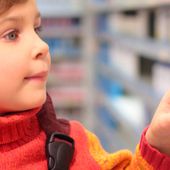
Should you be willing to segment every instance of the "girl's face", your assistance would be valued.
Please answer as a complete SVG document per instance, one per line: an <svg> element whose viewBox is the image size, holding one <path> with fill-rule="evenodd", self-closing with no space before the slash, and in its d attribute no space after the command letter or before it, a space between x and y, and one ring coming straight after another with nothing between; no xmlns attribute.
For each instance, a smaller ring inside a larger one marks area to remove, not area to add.
<svg viewBox="0 0 170 170"><path fill-rule="evenodd" d="M46 85L47 77L50 66L51 61L50 60L49 48L47 44L43 41L41 39L38 34L38 30L41 24L41 20L36 4L35 0L29 0L25 3L15 5L6 12L0 16L0 114L5 112L26 110L34 108L39 107L45 102L46 96Z"/></svg>

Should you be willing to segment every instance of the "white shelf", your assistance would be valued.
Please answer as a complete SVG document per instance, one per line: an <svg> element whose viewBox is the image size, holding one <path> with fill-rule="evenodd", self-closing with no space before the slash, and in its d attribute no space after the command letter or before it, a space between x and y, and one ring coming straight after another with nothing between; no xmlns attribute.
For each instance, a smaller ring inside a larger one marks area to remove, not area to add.
<svg viewBox="0 0 170 170"><path fill-rule="evenodd" d="M170 52L170 43L158 41L159 40L154 40L147 38L149 39L143 38L137 38L124 35L118 34L113 34L113 40L117 43L118 43L123 46L128 48L140 54L147 55L147 56L152 58L152 59L164 62L166 62L170 63L170 56L169 58Z"/></svg>
<svg viewBox="0 0 170 170"><path fill-rule="evenodd" d="M126 4L125 1L115 0L111 4L111 2L96 3L94 2L89 3L88 7L91 12L95 13L112 12L119 12L129 10L138 10L158 8L170 6L170 1L167 0L163 1L158 1L158 2L153 0L147 1L149 0L139 1L126 1Z"/></svg>
<svg viewBox="0 0 170 170"><path fill-rule="evenodd" d="M119 33L112 33L112 35L106 33L104 34L95 35L97 36L98 40L103 41L115 42L123 47L127 48L142 55L146 55L145 57L163 62L170 63L170 43L166 42L162 42L158 40L155 40L147 38L140 38L134 37Z"/></svg>
<svg viewBox="0 0 170 170"><path fill-rule="evenodd" d="M73 1L69 0L53 0L47 1L49 0L37 0L38 5L39 9L42 14L43 17L75 17L79 17L83 16L84 10L83 1L79 0L80 1L76 0Z"/></svg>

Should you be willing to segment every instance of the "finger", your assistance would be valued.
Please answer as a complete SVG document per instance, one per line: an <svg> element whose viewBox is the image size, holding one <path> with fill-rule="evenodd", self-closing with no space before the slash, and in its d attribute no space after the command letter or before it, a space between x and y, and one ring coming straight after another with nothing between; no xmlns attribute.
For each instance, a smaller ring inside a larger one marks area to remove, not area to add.
<svg viewBox="0 0 170 170"><path fill-rule="evenodd" d="M165 93L165 94L161 100L159 105L158 106L156 113L158 112L159 113L170 113L170 89L169 91Z"/></svg>

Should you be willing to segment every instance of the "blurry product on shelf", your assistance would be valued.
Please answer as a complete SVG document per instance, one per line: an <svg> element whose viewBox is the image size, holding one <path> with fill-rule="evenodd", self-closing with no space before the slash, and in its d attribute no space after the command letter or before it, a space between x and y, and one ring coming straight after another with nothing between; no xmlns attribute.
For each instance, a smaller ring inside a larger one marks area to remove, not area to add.
<svg viewBox="0 0 170 170"><path fill-rule="evenodd" d="M152 77L152 68L154 64L156 61L150 58L147 58L147 56L144 56L140 55L139 60L139 69L140 79L142 80L146 80L144 81L150 84L152 80L151 81Z"/></svg>
<svg viewBox="0 0 170 170"><path fill-rule="evenodd" d="M153 74L152 79L152 83L153 87L157 92L160 96L164 95L166 91L168 91L170 88L170 64L156 63L153 65L152 76Z"/></svg>
<svg viewBox="0 0 170 170"><path fill-rule="evenodd" d="M114 98L122 95L123 93L123 89L122 85L121 85L115 81L114 81L108 77L106 77L102 75L98 74L96 79L96 85L99 89L101 91L109 97Z"/></svg>
<svg viewBox="0 0 170 170"><path fill-rule="evenodd" d="M81 26L81 22L80 18L75 18L77 17L71 18L54 18L50 17L52 18L43 18L42 20L42 24L44 28L49 28L49 29L54 27L55 28L62 28L60 29L64 28L62 29L69 28L76 28Z"/></svg>
<svg viewBox="0 0 170 170"><path fill-rule="evenodd" d="M101 139L102 143L106 150L110 151L114 151L118 149L125 149L123 148L134 150L134 149L140 138L140 135L147 122L146 117L146 113L144 104L139 98L130 96L121 96L111 99L110 97L104 96L103 95L103 99L99 102L97 103L96 118L96 126L95 133L100 136L98 137Z"/></svg>
<svg viewBox="0 0 170 170"><path fill-rule="evenodd" d="M56 109L59 108L81 107L83 104L84 106L85 98L85 91L83 87L80 87L70 86L68 87L57 87L49 88L48 91L51 97L53 102Z"/></svg>
<svg viewBox="0 0 170 170"><path fill-rule="evenodd" d="M99 34L102 33L107 33L109 31L108 18L108 14L99 14L101 15L97 16L96 21L96 27L97 31Z"/></svg>
<svg viewBox="0 0 170 170"><path fill-rule="evenodd" d="M141 38L143 38L147 36L147 15L148 15L147 11L139 11L137 12L121 13L117 13L113 14L108 17L108 23L110 31L111 32L116 33L116 32L138 37Z"/></svg>
<svg viewBox="0 0 170 170"><path fill-rule="evenodd" d="M136 53L131 50L130 50L125 47L122 48L122 46L116 45L113 44L113 46L110 50L110 61L111 59L110 67L113 67L117 69L121 72L128 76L133 77L138 77L139 62L139 58L138 58Z"/></svg>
<svg viewBox="0 0 170 170"><path fill-rule="evenodd" d="M131 96L123 96L116 98L111 101L111 104L114 109L118 114L115 116L118 116L119 121L123 123L126 122L126 125L124 125L131 128L136 132L133 136L138 135L138 137L140 137L139 134L140 135L143 129L146 125L147 121L146 118L146 114L145 107L143 102L139 97Z"/></svg>
<svg viewBox="0 0 170 170"><path fill-rule="evenodd" d="M110 62L109 49L110 51L110 44L106 42L103 42L99 43L99 45L97 55L99 61L105 64L109 64Z"/></svg>
<svg viewBox="0 0 170 170"><path fill-rule="evenodd" d="M55 38L61 37L59 38L68 37L77 37L81 36L81 26L82 26L81 22L81 18L77 17L73 18L57 18L53 17L49 18L49 17L47 18L43 18L42 21L43 29L41 35L44 37L52 38L57 37Z"/></svg>
<svg viewBox="0 0 170 170"><path fill-rule="evenodd" d="M169 8L165 9L167 8L161 8L163 9L158 9L156 10L155 25L155 36L157 37L154 37L161 41L170 41L170 30L169 32L170 26L170 10Z"/></svg>
<svg viewBox="0 0 170 170"><path fill-rule="evenodd" d="M111 152L115 151L119 148L120 149L121 147L121 149L125 147L127 143L121 136L119 132L119 128L120 124L119 123L110 113L108 109L109 108L103 107L105 106L98 105L96 111L96 116L95 127L94 131L95 133L99 138L103 147L107 150L105 151ZM114 143L113 141L114 139Z"/></svg>
<svg viewBox="0 0 170 170"><path fill-rule="evenodd" d="M68 58L72 59L76 58L80 58L81 51L80 48L81 50L80 43L75 39L71 39L55 38L44 38L44 40L49 44L50 52L52 57L52 61L53 60L57 61L55 60L62 58Z"/></svg>
<svg viewBox="0 0 170 170"><path fill-rule="evenodd" d="M52 64L51 69L49 76L49 84L53 84L53 86L65 84L71 85L69 84L79 84L83 83L83 82L85 78L85 71L83 67L83 64L66 62L63 62L59 64Z"/></svg>

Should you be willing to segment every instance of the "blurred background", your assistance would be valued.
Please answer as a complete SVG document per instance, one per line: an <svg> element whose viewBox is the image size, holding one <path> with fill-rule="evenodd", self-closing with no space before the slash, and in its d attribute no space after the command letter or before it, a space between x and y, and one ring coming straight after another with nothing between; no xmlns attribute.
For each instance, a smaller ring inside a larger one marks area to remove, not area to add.
<svg viewBox="0 0 170 170"><path fill-rule="evenodd" d="M134 151L136 145L140 139L140 135L144 127L148 125L162 96L170 88L170 0L141 0L143 1L132 0L37 0L39 9L42 14L42 37L49 45L52 58L52 66L48 81L48 91L52 98L56 111L58 117L77 120L83 123L85 127L92 131L99 137L104 148L110 152L126 148Z"/></svg>

